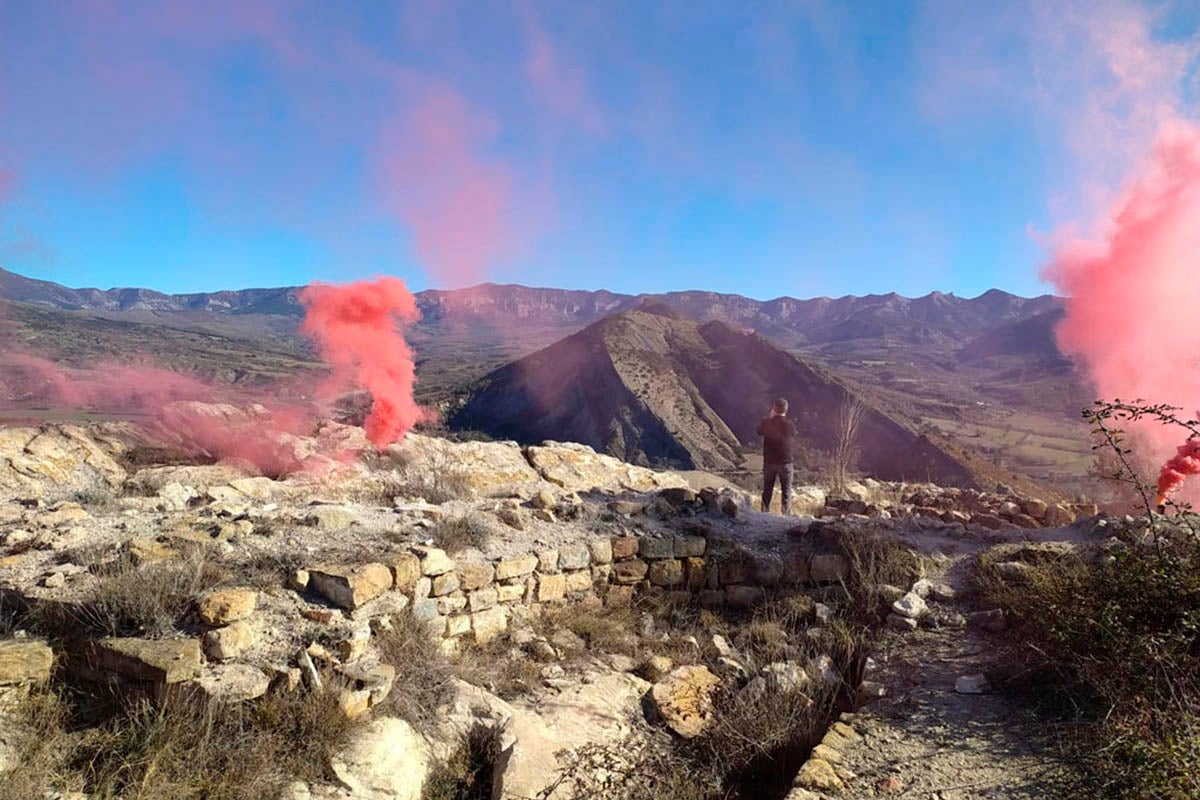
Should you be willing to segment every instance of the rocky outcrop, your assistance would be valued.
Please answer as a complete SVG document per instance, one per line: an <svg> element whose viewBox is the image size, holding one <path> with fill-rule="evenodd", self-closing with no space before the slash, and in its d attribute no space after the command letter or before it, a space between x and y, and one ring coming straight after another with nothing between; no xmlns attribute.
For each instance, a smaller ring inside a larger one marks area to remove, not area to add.
<svg viewBox="0 0 1200 800"><path fill-rule="evenodd" d="M0 499L16 497L31 498L54 498L79 493L109 493L124 481L126 472L115 459L125 448L118 435L121 429L111 426L99 430L66 424L43 426L39 428L0 428Z"/></svg>
<svg viewBox="0 0 1200 800"><path fill-rule="evenodd" d="M402 472L427 476L432 480L440 479L448 485L459 488L469 497L506 497L532 493L541 485L541 478L528 463L519 447L512 443L494 442L467 442L459 443L409 432L403 441L386 447L385 454Z"/></svg>
<svg viewBox="0 0 1200 800"><path fill-rule="evenodd" d="M528 447L525 452L529 462L545 480L569 492L599 491L617 493L625 491L650 492L668 488L687 488L686 480L674 473L660 472L631 465L611 456L600 454L586 445L547 442L542 445Z"/></svg>

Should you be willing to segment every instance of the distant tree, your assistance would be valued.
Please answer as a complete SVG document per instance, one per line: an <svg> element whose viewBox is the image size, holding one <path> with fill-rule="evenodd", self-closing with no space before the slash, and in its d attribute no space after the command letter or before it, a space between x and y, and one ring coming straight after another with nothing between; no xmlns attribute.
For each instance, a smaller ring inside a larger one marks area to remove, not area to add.
<svg viewBox="0 0 1200 800"><path fill-rule="evenodd" d="M833 456L833 468L834 490L839 493L844 491L849 478L850 469L857 460L858 442L862 424L866 416L867 406L858 396L847 393L840 405L836 433L836 441Z"/></svg>

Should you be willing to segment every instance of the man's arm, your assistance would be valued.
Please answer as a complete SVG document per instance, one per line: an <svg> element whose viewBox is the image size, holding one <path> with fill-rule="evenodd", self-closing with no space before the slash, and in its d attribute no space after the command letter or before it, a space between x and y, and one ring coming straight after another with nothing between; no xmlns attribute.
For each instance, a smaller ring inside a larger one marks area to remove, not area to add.
<svg viewBox="0 0 1200 800"><path fill-rule="evenodd" d="M761 421L756 430L756 434L759 436L764 436L764 427L767 420L765 419Z"/></svg>

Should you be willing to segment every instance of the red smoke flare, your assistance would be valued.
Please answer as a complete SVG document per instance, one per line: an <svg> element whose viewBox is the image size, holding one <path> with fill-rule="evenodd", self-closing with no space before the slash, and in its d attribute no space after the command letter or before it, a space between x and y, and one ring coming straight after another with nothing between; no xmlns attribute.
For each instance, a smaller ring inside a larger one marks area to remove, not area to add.
<svg viewBox="0 0 1200 800"><path fill-rule="evenodd" d="M373 407L364 425L368 439L378 447L397 441L423 417L423 412L413 399L415 368L411 351L400 332L401 327L414 323L419 317L415 299L400 279L383 277L372 281L357 282L338 286L314 283L301 292L300 299L308 309L301 330L313 338L322 357L334 370L332 385L340 389L355 384L365 386L372 396Z"/></svg>
<svg viewBox="0 0 1200 800"><path fill-rule="evenodd" d="M1139 398L1191 409L1200 396L1200 252L1200 128L1180 121L1166 126L1146 166L1129 185L1112 212L1100 241L1068 240L1061 244L1045 274L1066 296L1066 315L1057 332L1060 348L1079 359L1102 397ZM1135 429L1154 459L1167 460L1178 442L1168 428L1148 423Z"/></svg>
<svg viewBox="0 0 1200 800"><path fill-rule="evenodd" d="M1200 438L1192 438L1179 447L1175 456L1166 462L1161 469L1158 481L1158 497L1157 502L1160 507L1166 502L1167 497L1181 487L1188 476L1200 475Z"/></svg>

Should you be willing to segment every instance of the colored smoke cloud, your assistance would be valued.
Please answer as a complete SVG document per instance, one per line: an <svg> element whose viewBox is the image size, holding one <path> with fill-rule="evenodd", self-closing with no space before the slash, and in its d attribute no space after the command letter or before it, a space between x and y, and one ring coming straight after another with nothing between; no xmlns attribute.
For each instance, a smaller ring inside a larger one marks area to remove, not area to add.
<svg viewBox="0 0 1200 800"><path fill-rule="evenodd" d="M147 434L158 443L215 459L243 459L269 474L283 474L305 468L304 455L296 450L294 436L310 433L314 423L310 408L298 403L253 396L227 388L222 388L190 376L151 365L112 362L95 364L87 368L70 368L24 351L3 352L0 399L15 402L16 407L47 404L71 409L141 418Z"/></svg>
<svg viewBox="0 0 1200 800"><path fill-rule="evenodd" d="M1044 274L1066 297L1066 315L1057 332L1061 349L1079 360L1101 397L1167 403L1190 411L1200 403L1200 126L1175 121L1165 126L1149 159L1127 185L1094 240L1064 236ZM1147 424L1136 429L1155 460L1166 460L1178 446L1178 431Z"/></svg>
<svg viewBox="0 0 1200 800"><path fill-rule="evenodd" d="M427 270L449 286L479 281L492 263L511 249L514 226L512 215L512 177L506 165L486 157L483 150L498 132L493 120L474 111L462 96L446 86L432 89L421 104L409 110L402 122L385 137L386 152L384 170L389 205L411 227L414 251Z"/></svg>
<svg viewBox="0 0 1200 800"><path fill-rule="evenodd" d="M1200 475L1200 439L1190 439L1178 448L1176 455L1166 462L1161 469L1158 481L1158 495L1157 502L1161 506L1171 494L1178 490L1189 476Z"/></svg>
<svg viewBox="0 0 1200 800"><path fill-rule="evenodd" d="M327 389L339 390L356 385L364 386L371 394L373 405L364 425L368 439L378 447L397 441L425 415L413 399L415 368L412 353L402 335L401 328L417 321L419 314L414 296L398 278L384 277L374 280L338 285L315 283L304 289L299 297L307 309L301 330L314 339L319 353L334 371Z"/></svg>

